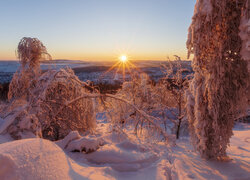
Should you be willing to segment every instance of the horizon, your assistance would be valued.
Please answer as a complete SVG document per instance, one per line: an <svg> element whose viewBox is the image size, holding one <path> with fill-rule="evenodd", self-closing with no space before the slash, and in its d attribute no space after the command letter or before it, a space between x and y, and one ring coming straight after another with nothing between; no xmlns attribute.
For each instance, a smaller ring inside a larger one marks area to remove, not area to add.
<svg viewBox="0 0 250 180"><path fill-rule="evenodd" d="M47 0L34 2L30 0L20 1L16 0L0 2L0 17L2 24L0 31L0 60L19 60L16 56L16 51L18 43L22 37L34 37L39 39L46 47L49 54L55 59L79 60L84 61L117 61L119 57L123 54L127 55L129 60L139 60L166 61L168 57L172 58L175 54L188 61L187 56L186 43L188 28L192 18L194 8L195 0L190 1L180 0L181 1L160 0L156 2L152 0L146 0L142 2L138 0L119 1L109 0L104 2L95 0L91 1L83 0L84 1L77 0L73 2L56 0L52 1Z"/></svg>
<svg viewBox="0 0 250 180"><path fill-rule="evenodd" d="M114 62L118 60L87 60L71 59L53 59L49 60L45 59L46 60L40 60L40 62L53 61L75 61L90 62ZM146 60L140 59L132 59L134 60L129 59L129 61L154 61L165 62L170 61L166 59L167 60L156 60L144 59ZM4 59L0 59L0 61L21 61L18 59L10 59L8 60ZM182 61L192 61L192 59L187 59L188 58L184 59L179 59ZM179 61L175 59L170 59L171 62L172 61Z"/></svg>

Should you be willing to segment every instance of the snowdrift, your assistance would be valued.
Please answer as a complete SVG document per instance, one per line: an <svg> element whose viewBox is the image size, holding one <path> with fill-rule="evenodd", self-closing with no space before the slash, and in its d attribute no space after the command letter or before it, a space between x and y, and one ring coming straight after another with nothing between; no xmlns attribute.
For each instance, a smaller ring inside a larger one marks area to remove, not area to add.
<svg viewBox="0 0 250 180"><path fill-rule="evenodd" d="M96 168L90 168L85 165L80 166L71 159L65 154L61 148L54 143L50 141L38 138L31 139L19 140L11 142L0 144L0 162L1 166L0 171L0 179L3 180L15 179L26 180L37 180L35 179L43 180L76 179L113 179L107 175L103 176L101 172Z"/></svg>
<svg viewBox="0 0 250 180"><path fill-rule="evenodd" d="M0 145L0 164L6 164L5 168L1 170L0 179L34 179L32 178L41 179L57 179L62 178L70 179L68 172L70 170L68 165L68 160L63 151L57 146L53 143L49 141L41 139L36 138L32 139L21 140L7 143L5 143Z"/></svg>

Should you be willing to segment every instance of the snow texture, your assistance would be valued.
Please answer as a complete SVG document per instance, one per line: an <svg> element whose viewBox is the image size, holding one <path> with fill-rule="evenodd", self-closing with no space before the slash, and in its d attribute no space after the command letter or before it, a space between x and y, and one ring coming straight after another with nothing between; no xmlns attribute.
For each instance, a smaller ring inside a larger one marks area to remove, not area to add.
<svg viewBox="0 0 250 180"><path fill-rule="evenodd" d="M13 179L28 180L44 180L51 179L49 180L74 179L112 179L108 175L104 176L102 174L104 173L97 170L103 168L90 168L85 165L80 166L66 155L61 148L54 143L50 141L38 138L31 139L19 140L11 142L0 144L0 179L3 180Z"/></svg>
<svg viewBox="0 0 250 180"><path fill-rule="evenodd" d="M84 179L135 179L139 180L150 179L181 179L197 179L201 180L212 179L250 179L250 149L249 140L250 126L247 124L236 124L234 131L234 135L231 140L231 145L228 149L228 154L232 159L226 162L207 161L201 158L193 149L189 142L189 137L184 137L177 141L177 146L168 149L164 143L150 144L142 144L135 139L131 135L128 137L114 132L110 133L107 131L109 125L101 122L98 127L99 134L94 137L83 137L87 140L93 140L102 137L106 143L94 152L88 154L80 152L70 152L62 147L66 146L67 142L72 142L76 139L82 139L77 132L72 132L62 140L55 143L50 141L38 138L18 140L13 140L7 136L0 136L0 166L0 180L15 179L27 180L32 179L37 180L50 179L54 180L69 179L77 180Z"/></svg>

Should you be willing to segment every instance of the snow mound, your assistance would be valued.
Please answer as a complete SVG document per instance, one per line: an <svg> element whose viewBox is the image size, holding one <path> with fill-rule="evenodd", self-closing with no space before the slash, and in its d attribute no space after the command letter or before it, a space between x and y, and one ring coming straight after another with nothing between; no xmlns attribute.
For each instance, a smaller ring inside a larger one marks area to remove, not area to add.
<svg viewBox="0 0 250 180"><path fill-rule="evenodd" d="M100 147L100 150L86 156L86 159L90 162L96 164L110 164L110 165L114 170L122 172L129 171L136 171L140 169L144 168L150 165L157 160L158 160L158 156L152 152L142 152L133 150L125 149L120 149L118 148L119 144L117 145L111 144L109 144L102 147Z"/></svg>
<svg viewBox="0 0 250 180"><path fill-rule="evenodd" d="M106 166L110 167L118 173L127 172L135 172L142 169L149 167L154 163L159 160L159 156L154 150L149 148L142 144L138 143L131 139L122 136L118 137L119 135L115 133L111 133L111 134L101 138L86 138L86 137L70 142L66 150L77 150L81 149L80 147L83 147L95 150L90 153L86 153L88 154L83 153L77 154L79 153L69 153L74 160L79 161L82 157L82 162L87 163L91 166Z"/></svg>
<svg viewBox="0 0 250 180"><path fill-rule="evenodd" d="M100 147L98 146L104 145L104 141L100 138L88 138L80 136L80 134L76 131L72 131L63 139L56 142L57 145L63 149L67 150L68 151L76 151L80 152L85 151L83 152L90 153L95 151Z"/></svg>
<svg viewBox="0 0 250 180"><path fill-rule="evenodd" d="M43 179L58 180L65 179L63 180L72 179L111 179L106 175L102 175L102 170L101 172L96 168L87 167L83 164L79 165L76 163L65 154L62 149L52 142L44 139L35 138L31 139L19 140L11 142L0 144L0 179L3 180L11 179L32 180L37 180L35 179L43 180Z"/></svg>
<svg viewBox="0 0 250 180"><path fill-rule="evenodd" d="M16 141L5 143L0 145L0 164L7 164L4 169L0 171L0 179L9 179L10 177L14 177L20 179L35 179L33 178L42 179L70 179L68 174L69 168L67 161L67 158L64 153L60 148L50 141L36 138L30 139Z"/></svg>

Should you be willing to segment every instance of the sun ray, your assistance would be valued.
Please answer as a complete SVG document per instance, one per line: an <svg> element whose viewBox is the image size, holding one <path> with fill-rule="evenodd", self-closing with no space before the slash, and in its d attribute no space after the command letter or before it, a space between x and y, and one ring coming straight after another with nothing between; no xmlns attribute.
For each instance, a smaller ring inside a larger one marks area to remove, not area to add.
<svg viewBox="0 0 250 180"><path fill-rule="evenodd" d="M117 62L106 71L98 78L101 79L107 74L107 73L111 71L121 63L122 62L117 61L119 62Z"/></svg>
<svg viewBox="0 0 250 180"><path fill-rule="evenodd" d="M125 65L128 70L129 74L132 74L132 72L129 65L127 64L125 64Z"/></svg>
<svg viewBox="0 0 250 180"><path fill-rule="evenodd" d="M122 71L123 81L125 81L125 63L123 63L122 66Z"/></svg>
<svg viewBox="0 0 250 180"><path fill-rule="evenodd" d="M132 67L132 68L141 73L142 73L144 72L135 65L129 61L126 62Z"/></svg>
<svg viewBox="0 0 250 180"><path fill-rule="evenodd" d="M107 70L106 73L110 72L112 70L119 65L120 62L118 62L116 63Z"/></svg>
<svg viewBox="0 0 250 180"><path fill-rule="evenodd" d="M115 78L122 64L120 61L119 65L116 70L113 78Z"/></svg>
<svg viewBox="0 0 250 180"><path fill-rule="evenodd" d="M102 78L108 73L112 71L112 73L114 74L110 76L112 77L110 78L115 79L118 77L118 79L120 79L119 76L116 75L120 74L122 76L121 79L124 82L126 79L126 74L127 74L132 78L134 77L132 77L136 71L138 73L142 73L144 72L129 60L131 59L126 56L128 55L124 55L124 54L120 56L119 56L117 60L119 61L117 62L113 65L106 71L101 75L99 79ZM115 71L113 73L112 69L113 70Z"/></svg>

